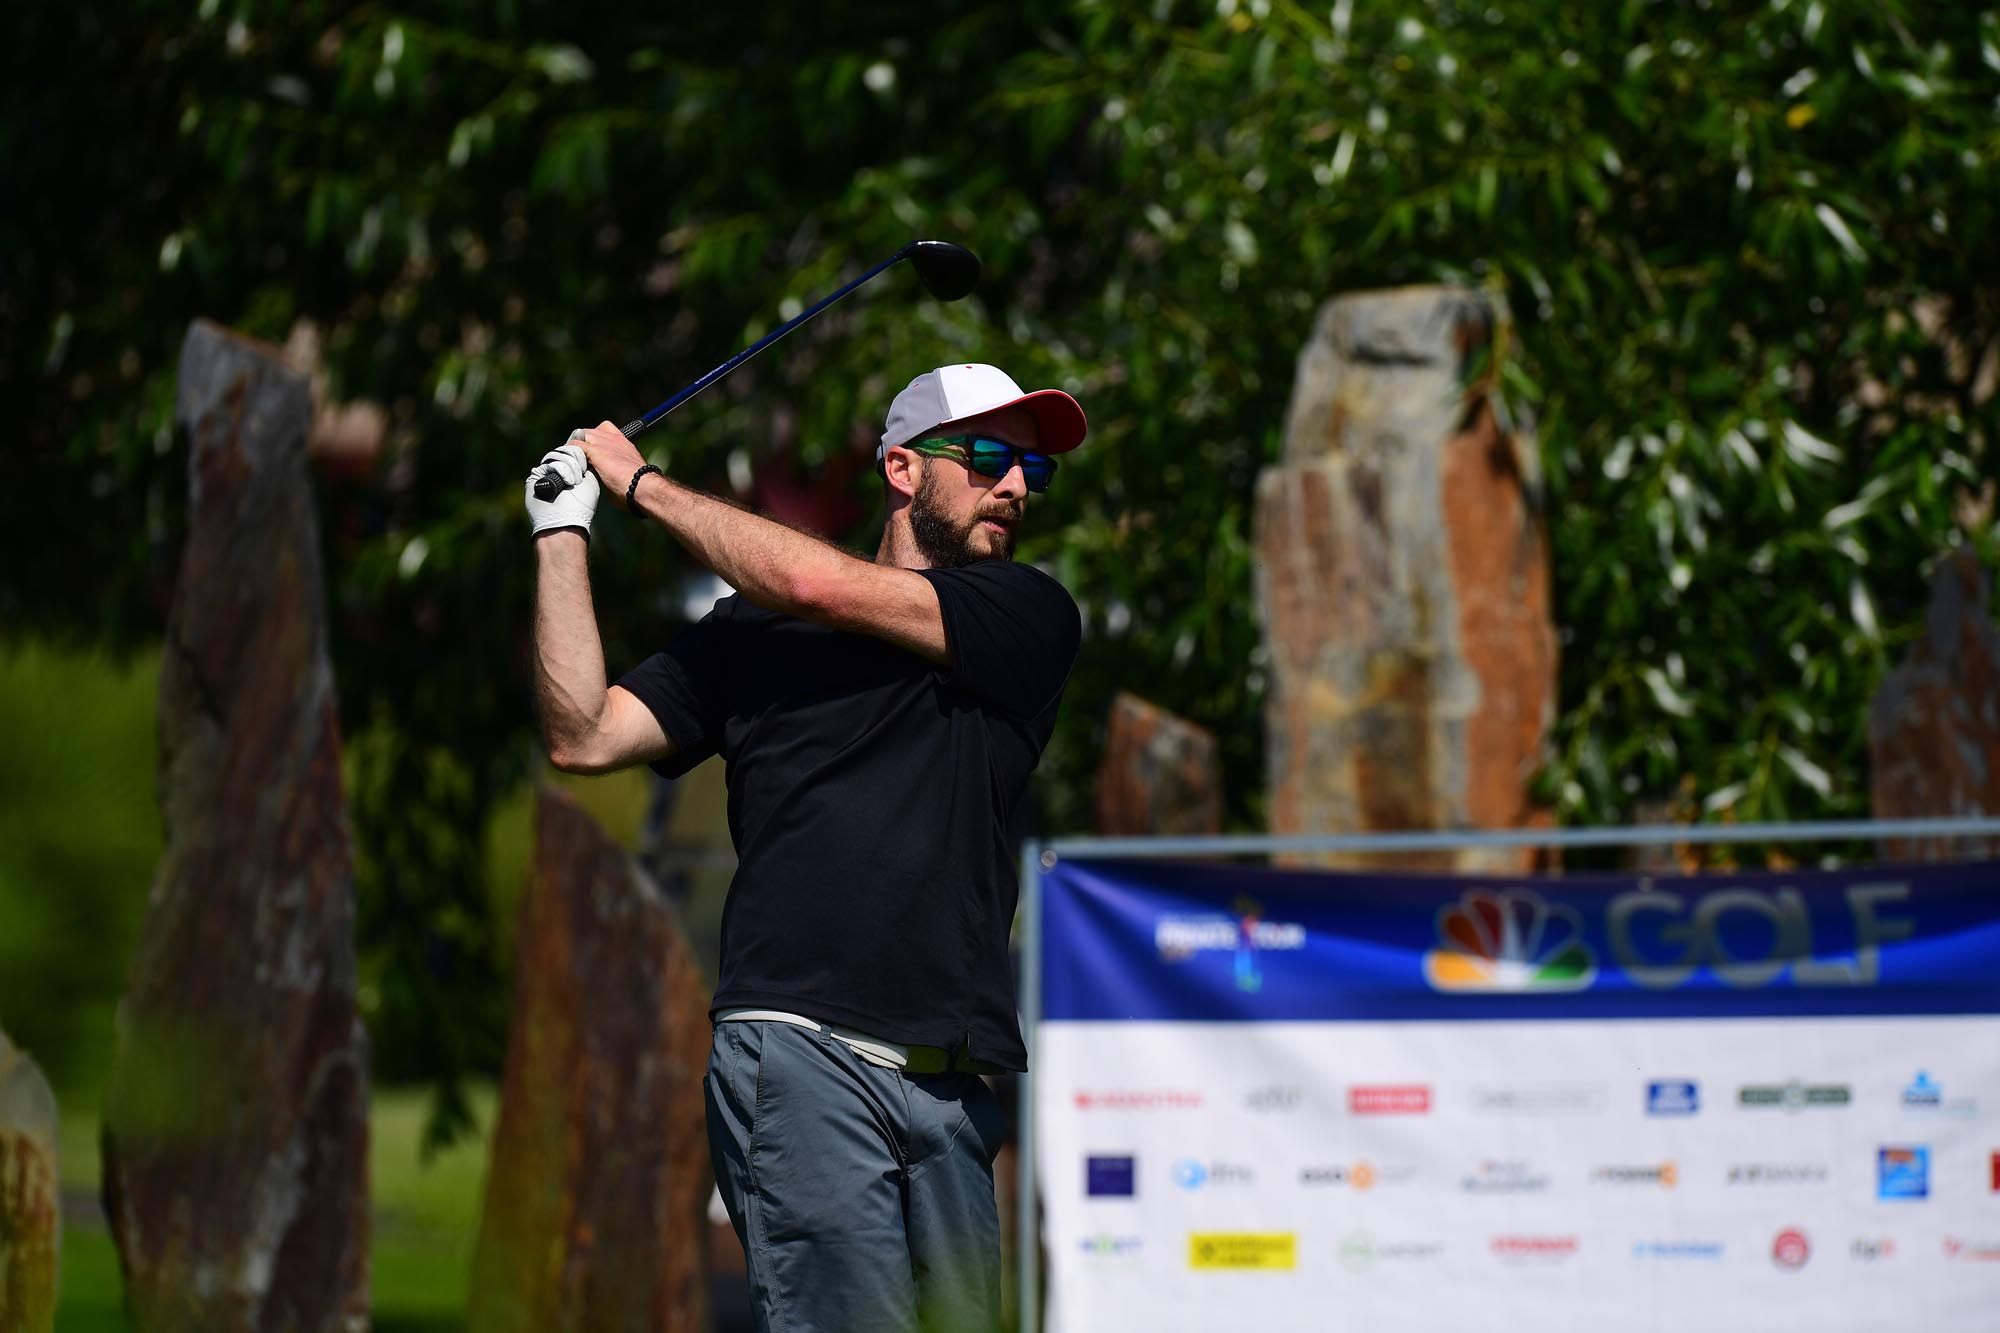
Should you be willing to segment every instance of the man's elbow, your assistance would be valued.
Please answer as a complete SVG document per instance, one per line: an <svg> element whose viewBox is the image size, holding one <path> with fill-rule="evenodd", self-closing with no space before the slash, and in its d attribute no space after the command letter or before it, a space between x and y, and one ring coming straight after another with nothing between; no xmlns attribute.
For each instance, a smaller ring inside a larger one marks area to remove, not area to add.
<svg viewBox="0 0 2000 1333"><path fill-rule="evenodd" d="M818 624L838 627L845 624L851 600L851 586L843 571L800 571L791 578L789 589L790 613L802 619Z"/></svg>
<svg viewBox="0 0 2000 1333"><path fill-rule="evenodd" d="M576 775L597 775L613 771L622 766L600 746L586 740L551 744L549 751L550 762L559 772Z"/></svg>

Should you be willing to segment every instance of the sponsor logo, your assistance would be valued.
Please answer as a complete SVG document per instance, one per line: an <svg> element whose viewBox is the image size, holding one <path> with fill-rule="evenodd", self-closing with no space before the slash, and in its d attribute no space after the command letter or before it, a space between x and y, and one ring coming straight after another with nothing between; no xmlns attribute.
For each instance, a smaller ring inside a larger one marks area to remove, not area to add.
<svg viewBox="0 0 2000 1333"><path fill-rule="evenodd" d="M1251 993L1261 989L1263 980L1259 954L1303 950L1307 940L1303 924L1267 921L1261 904L1255 899L1240 896L1233 904L1234 914L1172 915L1160 917L1155 926L1155 947L1162 962L1180 963L1202 952L1231 952L1234 956L1232 978L1238 989Z"/></svg>
<svg viewBox="0 0 2000 1333"><path fill-rule="evenodd" d="M1779 1232L1774 1239L1771 1251L1772 1260L1776 1266L1785 1271L1796 1271L1804 1267L1810 1258L1811 1248L1808 1237L1801 1229L1789 1228Z"/></svg>
<svg viewBox="0 0 2000 1333"><path fill-rule="evenodd" d="M1338 1249L1338 1258L1343 1267L1354 1273L1366 1272L1379 1263L1422 1262L1442 1258L1444 1247L1440 1241L1378 1240L1370 1233L1358 1232L1341 1237Z"/></svg>
<svg viewBox="0 0 2000 1333"><path fill-rule="evenodd" d="M1593 1168L1589 1176L1590 1183L1613 1186L1652 1186L1672 1188L1677 1184L1677 1166L1672 1162L1653 1165L1606 1165Z"/></svg>
<svg viewBox="0 0 2000 1333"><path fill-rule="evenodd" d="M1969 1098L1946 1098L1941 1084L1934 1080L1924 1071L1918 1071L1913 1080L1900 1094L1900 1105L1906 1113L1969 1117L1977 1113L1977 1102Z"/></svg>
<svg viewBox="0 0 2000 1333"><path fill-rule="evenodd" d="M1320 1187L1349 1187L1357 1191L1366 1191L1376 1183L1376 1175L1373 1167L1364 1162L1349 1167L1339 1166L1307 1166L1300 1171L1300 1183L1305 1186Z"/></svg>
<svg viewBox="0 0 2000 1333"><path fill-rule="evenodd" d="M1135 1157L1130 1155L1091 1155L1086 1157L1086 1193L1087 1197L1134 1198L1136 1193Z"/></svg>
<svg viewBox="0 0 2000 1333"><path fill-rule="evenodd" d="M1580 1246L1579 1238L1572 1235L1501 1235L1490 1238L1490 1251L1503 1262L1558 1262L1574 1257Z"/></svg>
<svg viewBox="0 0 2000 1333"><path fill-rule="evenodd" d="M1551 1184L1551 1177L1524 1160L1487 1160L1479 1163L1475 1171L1462 1179L1461 1188L1468 1193L1484 1195L1513 1195L1545 1192Z"/></svg>
<svg viewBox="0 0 2000 1333"><path fill-rule="evenodd" d="M1468 1094L1469 1107L1475 1113L1526 1116L1592 1114L1603 1113L1606 1105L1606 1091L1601 1084L1546 1084L1493 1085L1473 1087Z"/></svg>
<svg viewBox="0 0 2000 1333"><path fill-rule="evenodd" d="M1924 1146L1904 1147L1883 1146L1878 1149L1878 1199L1927 1199L1929 1191L1929 1148Z"/></svg>
<svg viewBox="0 0 2000 1333"><path fill-rule="evenodd" d="M1348 1164L1312 1164L1302 1167L1299 1173L1299 1185L1309 1188L1347 1188L1359 1192L1365 1192L1379 1185L1404 1183L1415 1177L1416 1167L1407 1165L1383 1168L1365 1161Z"/></svg>
<svg viewBox="0 0 2000 1333"><path fill-rule="evenodd" d="M1113 1089L1077 1091L1074 1095L1074 1106L1081 1111L1197 1110L1203 1106L1202 1094L1195 1091L1175 1089Z"/></svg>
<svg viewBox="0 0 2000 1333"><path fill-rule="evenodd" d="M1606 911L1606 939L1621 971L1642 989L1665 990L1685 986L1705 967L1723 984L1741 989L1788 983L1799 988L1872 987L1879 983L1881 945L1911 937L1912 918L1885 914L1891 906L1906 902L1912 889L1908 882L1851 883L1844 893L1849 918L1838 925L1822 920L1822 929L1855 943L1851 956L1819 957L1815 950L1815 923L1803 896L1793 887L1764 891L1743 887L1723 888L1691 896L1658 889L1636 890L1614 896ZM1759 953L1742 953L1745 935L1769 940ZM1730 927L1725 922L1755 919L1749 927Z"/></svg>
<svg viewBox="0 0 2000 1333"><path fill-rule="evenodd" d="M1728 1167L1725 1183L1730 1186L1791 1186L1824 1184L1829 1177L1829 1169L1825 1163L1792 1162L1788 1163L1745 1163L1733 1164Z"/></svg>
<svg viewBox="0 0 2000 1333"><path fill-rule="evenodd" d="M1688 1080L1660 1080L1648 1082L1647 1088L1646 1111L1650 1116L1693 1116L1699 1112L1700 1102L1698 1083Z"/></svg>
<svg viewBox="0 0 2000 1333"><path fill-rule="evenodd" d="M1724 1256L1724 1242L1707 1240L1640 1240L1634 1242L1631 1258L1641 1261L1688 1262L1720 1262Z"/></svg>
<svg viewBox="0 0 2000 1333"><path fill-rule="evenodd" d="M1348 1110L1357 1115L1386 1114L1428 1114L1431 1109L1431 1088L1426 1085L1354 1085L1348 1091Z"/></svg>
<svg viewBox="0 0 2000 1333"><path fill-rule="evenodd" d="M1263 1113L1279 1113L1297 1111L1304 1103L1304 1090L1298 1086L1272 1085L1251 1090L1246 1097L1246 1106L1253 1111Z"/></svg>
<svg viewBox="0 0 2000 1333"><path fill-rule="evenodd" d="M1969 1241L1956 1237L1946 1236L1943 1240L1944 1257L1947 1261L1960 1262L2000 1262L2000 1240Z"/></svg>
<svg viewBox="0 0 2000 1333"><path fill-rule="evenodd" d="M1192 1191L1208 1188L1247 1187L1254 1182L1254 1171L1246 1165L1223 1162L1202 1162L1189 1157L1175 1161L1170 1171L1172 1183L1184 1190Z"/></svg>
<svg viewBox="0 0 2000 1333"><path fill-rule="evenodd" d="M1135 1261L1142 1251L1143 1241L1140 1236L1101 1233L1081 1239L1077 1250L1087 1264L1102 1265Z"/></svg>
<svg viewBox="0 0 2000 1333"><path fill-rule="evenodd" d="M1297 1233L1192 1233L1189 1237L1189 1267L1198 1270L1220 1269L1292 1271L1297 1267Z"/></svg>
<svg viewBox="0 0 2000 1333"><path fill-rule="evenodd" d="M1850 1257L1857 1263L1871 1263L1885 1261L1893 1258L1896 1253L1895 1239L1888 1237L1861 1237L1855 1239L1850 1245Z"/></svg>
<svg viewBox="0 0 2000 1333"><path fill-rule="evenodd" d="M1570 992L1588 989L1597 975L1594 953L1583 941L1581 915L1571 906L1550 903L1539 894L1522 888L1501 891L1472 890L1439 912L1436 922L1438 944L1423 957L1425 979L1433 989L1448 992Z"/></svg>
<svg viewBox="0 0 2000 1333"><path fill-rule="evenodd" d="M1739 1106L1746 1109L1777 1108L1794 1113L1809 1108L1826 1108L1847 1107L1851 1102L1851 1087L1843 1084L1812 1085L1793 1080L1779 1085L1743 1085L1738 1092Z"/></svg>

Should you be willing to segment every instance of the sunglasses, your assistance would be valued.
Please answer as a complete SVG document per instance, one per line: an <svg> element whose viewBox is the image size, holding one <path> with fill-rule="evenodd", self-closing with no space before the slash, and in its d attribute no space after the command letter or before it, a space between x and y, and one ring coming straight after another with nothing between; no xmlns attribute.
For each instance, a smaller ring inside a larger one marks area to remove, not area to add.
<svg viewBox="0 0 2000 1333"><path fill-rule="evenodd" d="M928 456L953 456L964 462L974 473L991 478L1003 478L1016 465L1021 467L1027 490L1038 493L1046 490L1056 470L1057 462L1052 456L1019 449L995 438L977 435L963 435L913 442L905 447Z"/></svg>

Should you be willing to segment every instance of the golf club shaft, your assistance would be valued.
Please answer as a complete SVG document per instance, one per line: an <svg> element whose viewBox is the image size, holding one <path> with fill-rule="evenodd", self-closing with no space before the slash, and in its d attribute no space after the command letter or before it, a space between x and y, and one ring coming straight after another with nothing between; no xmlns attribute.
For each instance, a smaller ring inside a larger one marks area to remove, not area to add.
<svg viewBox="0 0 2000 1333"><path fill-rule="evenodd" d="M634 438L685 402L858 288L908 256L910 250L906 247L780 326L751 346L705 374L638 418L619 428L628 439ZM563 489L561 483L551 476L545 476L536 483L535 492L538 498L545 501L552 499Z"/></svg>

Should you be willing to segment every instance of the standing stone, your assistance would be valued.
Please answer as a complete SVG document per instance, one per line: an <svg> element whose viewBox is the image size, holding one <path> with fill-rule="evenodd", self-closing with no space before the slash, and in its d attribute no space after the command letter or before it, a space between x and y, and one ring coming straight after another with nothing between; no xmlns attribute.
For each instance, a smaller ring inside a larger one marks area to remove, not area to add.
<svg viewBox="0 0 2000 1333"><path fill-rule="evenodd" d="M367 1321L367 1041L356 1011L353 886L315 514L303 447L311 409L305 377L284 367L276 351L202 321L190 328L180 360L178 416L191 438L189 533L162 657L158 726L165 843L121 1010L103 1128L104 1204L123 1267L129 1321L141 1333L362 1330Z"/></svg>
<svg viewBox="0 0 2000 1333"><path fill-rule="evenodd" d="M1096 775L1096 832L1101 835L1199 835L1219 832L1221 817L1221 787L1217 746L1211 732L1122 690L1114 696L1103 757Z"/></svg>
<svg viewBox="0 0 2000 1333"><path fill-rule="evenodd" d="M1934 574L1924 635L1912 645L1901 666L1888 674L1873 700L1869 720L1874 815L1884 818L2000 816L2000 636L1989 616L1991 578L1972 552L1961 547L1941 559ZM2000 839L1887 839L1880 850L1885 861L1937 861L2000 856Z"/></svg>
<svg viewBox="0 0 2000 1333"><path fill-rule="evenodd" d="M1549 605L1549 564L1534 448L1498 419L1492 388L1507 325L1485 296L1460 288L1418 287L1342 296L1323 307L1298 365L1281 460L1258 478L1256 519L1257 589L1272 677L1265 707L1271 831L1284 835L1548 824L1527 792L1552 718L1557 658ZM1525 869L1531 853L1462 851L1426 857L1339 858L1339 863L1495 871Z"/></svg>
<svg viewBox="0 0 2000 1333"><path fill-rule="evenodd" d="M54 1319L61 1229L57 1161L57 1108L53 1093L38 1067L0 1032L0 1333L51 1333Z"/></svg>
<svg viewBox="0 0 2000 1333"><path fill-rule="evenodd" d="M473 1333L695 1332L703 1327L705 1205L713 1184L706 1149L702 1084L709 1046L708 992L674 910L619 846L569 798L547 789L538 794L535 866L518 921L514 1011L468 1311Z"/></svg>

